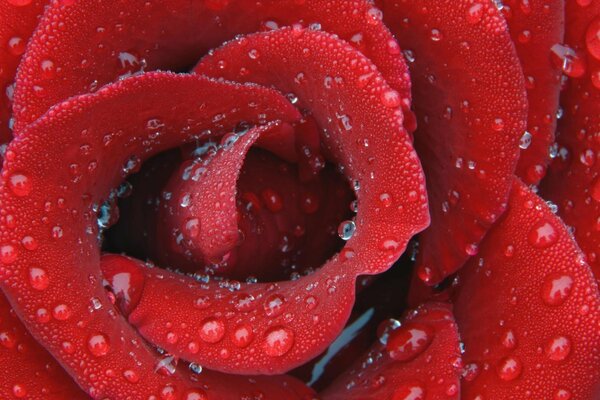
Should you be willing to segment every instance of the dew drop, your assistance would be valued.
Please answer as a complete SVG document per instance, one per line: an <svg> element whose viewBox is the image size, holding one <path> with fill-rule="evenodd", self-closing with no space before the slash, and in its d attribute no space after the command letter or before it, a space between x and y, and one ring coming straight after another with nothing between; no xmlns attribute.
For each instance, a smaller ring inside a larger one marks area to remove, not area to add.
<svg viewBox="0 0 600 400"><path fill-rule="evenodd" d="M566 337L562 336L558 336L549 340L546 345L544 349L546 355L550 360L557 361L561 361L567 358L571 350L571 341Z"/></svg>
<svg viewBox="0 0 600 400"><path fill-rule="evenodd" d="M388 90L383 91L381 95L381 101L384 106L391 108L395 108L400 106L401 104L401 100L400 95L397 91L392 89L388 89Z"/></svg>
<svg viewBox="0 0 600 400"><path fill-rule="evenodd" d="M202 340L208 343L216 343L220 341L223 337L225 333L225 326L224 322L218 319L214 318L208 318L203 322L199 332L199 335Z"/></svg>
<svg viewBox="0 0 600 400"><path fill-rule="evenodd" d="M390 332L386 347L387 350L391 358L398 361L407 361L413 359L426 350L431 343L433 336L432 328L419 324L407 324L391 332Z"/></svg>
<svg viewBox="0 0 600 400"><path fill-rule="evenodd" d="M241 324L236 327L231 335L231 340L234 345L240 348L244 348L248 346L252 342L254 338L254 334L253 330L251 326L246 324Z"/></svg>
<svg viewBox="0 0 600 400"><path fill-rule="evenodd" d="M482 4L478 3L473 3L469 8L467 12L467 19L468 23L472 24L476 24L477 23L482 19L483 13L483 8Z"/></svg>
<svg viewBox="0 0 600 400"><path fill-rule="evenodd" d="M519 146L519 147L524 150L528 148L531 144L532 139L532 135L527 131L526 130L520 139Z"/></svg>
<svg viewBox="0 0 600 400"><path fill-rule="evenodd" d="M106 355L109 351L110 347L108 339L105 335L101 333L97 333L89 337L87 342L87 346L90 353L96 357L101 357Z"/></svg>
<svg viewBox="0 0 600 400"><path fill-rule="evenodd" d="M30 194L32 189L32 184L29 178L23 174L15 173L9 177L8 182L9 187L13 193L17 196L22 197L26 196Z"/></svg>
<svg viewBox="0 0 600 400"><path fill-rule="evenodd" d="M49 285L49 279L48 275L45 270L37 267L33 267L29 269L29 280L30 284L34 289L42 291L46 289Z"/></svg>
<svg viewBox="0 0 600 400"><path fill-rule="evenodd" d="M64 321L70 318L72 314L72 313L69 307L65 304L59 304L53 309L52 314L55 319L60 321Z"/></svg>
<svg viewBox="0 0 600 400"><path fill-rule="evenodd" d="M353 236L356 230L356 225L354 221L348 220L344 220L338 227L338 236L342 239L347 241L350 240Z"/></svg>
<svg viewBox="0 0 600 400"><path fill-rule="evenodd" d="M546 277L542 286L541 293L541 297L546 304L553 306L557 306L563 304L569 296L572 290L573 284L573 280L571 276L559 273L553 273L546 276Z"/></svg>
<svg viewBox="0 0 600 400"><path fill-rule="evenodd" d="M264 311L268 317L275 317L281 314L284 310L285 299L283 296L276 294L270 296L265 300L264 305Z"/></svg>
<svg viewBox="0 0 600 400"><path fill-rule="evenodd" d="M138 374L133 370L125 370L123 373L124 378L129 382L132 383L136 383L138 382L140 378Z"/></svg>
<svg viewBox="0 0 600 400"><path fill-rule="evenodd" d="M264 339L263 348L266 354L272 357L276 357L281 356L290 351L294 344L295 339L293 331L284 327L279 326L271 328L267 331Z"/></svg>
<svg viewBox="0 0 600 400"><path fill-rule="evenodd" d="M589 25L586 32L585 43L586 41L586 47L588 51L595 59L600 60L600 16L594 19Z"/></svg>
<svg viewBox="0 0 600 400"><path fill-rule="evenodd" d="M392 396L390 400L425 400L425 390L420 386L408 384L404 384L395 389Z"/></svg>
<svg viewBox="0 0 600 400"><path fill-rule="evenodd" d="M17 258L17 252L15 248L11 245L10 244L7 244L0 246L0 262L3 264L7 265L11 264L15 262Z"/></svg>
<svg viewBox="0 0 600 400"><path fill-rule="evenodd" d="M507 381L511 381L519 377L521 373L522 369L522 364L517 358L513 357L506 357L501 360L497 367L496 371L501 380Z"/></svg>
<svg viewBox="0 0 600 400"><path fill-rule="evenodd" d="M559 235L552 223L546 219L542 219L534 224L530 230L527 237L530 244L535 247L541 249L547 248L551 246L557 242Z"/></svg>
<svg viewBox="0 0 600 400"><path fill-rule="evenodd" d="M26 397L28 393L24 385L20 384L14 384L12 388L13 395L17 398L25 398L25 395Z"/></svg>

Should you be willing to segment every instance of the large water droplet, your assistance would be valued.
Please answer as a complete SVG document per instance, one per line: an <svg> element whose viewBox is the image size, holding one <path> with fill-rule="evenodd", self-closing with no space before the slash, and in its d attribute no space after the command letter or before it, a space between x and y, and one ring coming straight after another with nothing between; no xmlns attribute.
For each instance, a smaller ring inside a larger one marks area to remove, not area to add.
<svg viewBox="0 0 600 400"><path fill-rule="evenodd" d="M497 367L497 373L500 378L505 381L511 381L517 378L521 374L522 368L522 364L517 358L513 357L506 357L500 361Z"/></svg>
<svg viewBox="0 0 600 400"><path fill-rule="evenodd" d="M541 290L541 296L543 301L547 304L553 306L557 306L563 304L570 295L574 282L572 277L568 275L560 273L552 273L545 277Z"/></svg>
<svg viewBox="0 0 600 400"><path fill-rule="evenodd" d="M585 39L586 43L586 47L588 51L595 59L600 60L600 16L598 16L590 23L587 29Z"/></svg>
<svg viewBox="0 0 600 400"><path fill-rule="evenodd" d="M87 347L91 354L97 357L101 357L106 355L109 351L110 347L108 339L105 335L101 333L97 333L89 337L87 343Z"/></svg>
<svg viewBox="0 0 600 400"><path fill-rule="evenodd" d="M218 319L214 318L207 318L203 323L200 329L199 335L202 340L208 343L216 343L220 341L223 337L225 333L225 326L224 322Z"/></svg>
<svg viewBox="0 0 600 400"><path fill-rule="evenodd" d="M32 184L29 178L23 174L15 173L10 176L8 180L8 184L10 189L16 196L23 197L29 195L32 189Z"/></svg>
<svg viewBox="0 0 600 400"><path fill-rule="evenodd" d="M294 344L295 338L293 331L287 328L279 326L269 329L266 333L263 345L263 348L266 354L273 357L281 356L290 351Z"/></svg>
<svg viewBox="0 0 600 400"><path fill-rule="evenodd" d="M527 237L530 244L535 247L542 249L547 248L553 245L557 241L559 236L557 231L551 222L545 219L542 219L534 224L530 230Z"/></svg>
<svg viewBox="0 0 600 400"><path fill-rule="evenodd" d="M62 321L69 319L71 317L72 313L69 307L65 304L59 304L53 309L52 313L53 317L57 320Z"/></svg>
<svg viewBox="0 0 600 400"><path fill-rule="evenodd" d="M433 331L427 326L419 324L410 324L410 323L391 332L387 342L386 348L391 358L400 361L407 361L413 359L423 352L431 343L433 336Z"/></svg>
<svg viewBox="0 0 600 400"><path fill-rule="evenodd" d="M351 239L354 234L356 230L356 225L354 221L348 220L344 220L338 227L338 234L341 239L346 240L346 241Z"/></svg>
<svg viewBox="0 0 600 400"><path fill-rule="evenodd" d="M231 335L231 340L236 347L242 348L246 347L251 343L254 338L254 334L253 330L251 326L246 324L242 324L237 326Z"/></svg>
<svg viewBox="0 0 600 400"><path fill-rule="evenodd" d="M39 290L44 290L48 287L49 283L49 279L48 275L45 270L37 267L32 267L29 271L29 280L30 284L34 289Z"/></svg>
<svg viewBox="0 0 600 400"><path fill-rule="evenodd" d="M546 345L544 350L546 355L550 360L557 361L561 361L565 359L569 354L571 350L571 341L567 337L563 336L558 336L549 340Z"/></svg>
<svg viewBox="0 0 600 400"><path fill-rule="evenodd" d="M264 305L264 309L267 316L271 317L275 317L281 314L284 310L285 299L283 296L276 294L270 296L265 300Z"/></svg>

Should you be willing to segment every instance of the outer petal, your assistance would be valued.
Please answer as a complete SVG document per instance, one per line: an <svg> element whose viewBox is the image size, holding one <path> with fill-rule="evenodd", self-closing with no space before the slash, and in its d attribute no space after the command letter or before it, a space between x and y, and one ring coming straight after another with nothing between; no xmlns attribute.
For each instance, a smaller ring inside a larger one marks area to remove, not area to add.
<svg viewBox="0 0 600 400"><path fill-rule="evenodd" d="M201 132L211 128L214 135L230 131L240 119L251 123L261 120L292 120L298 116L289 103L275 92L253 86L217 82L196 76L153 73L112 85L94 94L72 99L54 108L14 140L7 151L0 190L0 202L3 213L0 223L0 272L2 286L20 318L45 348L49 350L92 397L118 399L155 397L168 400L177 398L239 399L250 381L242 385L244 379L206 373L190 381L184 374L162 375L155 373L165 363L141 341L138 335L115 310L103 287L94 206L129 173L146 158L157 152L203 136ZM270 380L271 389L265 389L265 395L287 399L306 394L306 388L298 393L288 379ZM148 120L164 122L164 133L158 137L146 131ZM46 322L35 317L43 307L53 316ZM227 117L219 123L212 123L216 113Z"/></svg>
<svg viewBox="0 0 600 400"><path fill-rule="evenodd" d="M490 232L482 244L479 257L470 261L458 275L459 284L455 304L455 314L465 348L463 356L465 367L463 394L466 399L484 398L505 399L591 399L600 396L600 297L596 283L576 244L559 218L552 214L546 203L519 182L515 180L506 216Z"/></svg>
<svg viewBox="0 0 600 400"><path fill-rule="evenodd" d="M550 148L554 141L559 94L561 87L561 71L551 59L551 48L564 40L564 0L533 0L525 2L515 0L505 1L502 10L507 20L510 30L525 76L529 109L527 130L520 142L521 152L516 173L527 184L537 184L545 173L550 157Z"/></svg>
<svg viewBox="0 0 600 400"><path fill-rule="evenodd" d="M122 76L127 76L142 70L181 70L189 67L208 51L237 35L300 22L324 29L356 44L380 69L392 87L399 91L407 107L410 101L410 83L407 77L407 68L399 53L397 43L381 21L381 13L367 1L325 0L267 0L258 3L254 0L200 1L173 0L157 2L141 0L109 0L105 1L85 0L65 3L57 0L45 14L33 38L25 60L20 69L18 86L15 96L15 129L19 130L40 116L51 106L71 96L92 91ZM43 80L42 62L51 60L65 72L49 80Z"/></svg>
<svg viewBox="0 0 600 400"><path fill-rule="evenodd" d="M43 347L38 344L29 333L14 313L7 299L0 292L0 397L4 399L55 400L69 399L76 400L89 398L73 381L70 377ZM50 319L50 310L42 310L35 316L41 320ZM36 280L37 285L43 285L45 280Z"/></svg>
<svg viewBox="0 0 600 400"><path fill-rule="evenodd" d="M476 253L479 241L505 208L519 151L518 143L526 128L527 105L522 71L504 19L492 1L478 2L467 0L426 0L422 1L386 0L384 4L384 20L399 40L409 61L414 89L414 106L418 119L418 130L415 134L415 147L423 164L427 179L432 219L431 227L420 236L419 274L428 284L435 284L460 267L469 256ZM475 19L471 11L475 5L481 5Z"/></svg>
<svg viewBox="0 0 600 400"><path fill-rule="evenodd" d="M0 93L1 97L0 106L0 144L6 143L12 136L10 126L12 99L14 89L13 85L18 65L25 50L28 41L38 22L39 17L48 0L11 1L7 0L0 2L0 56ZM50 65L46 64L44 70L47 77Z"/></svg>
<svg viewBox="0 0 600 400"><path fill-rule="evenodd" d="M580 71L582 76L568 79L568 86L561 99L564 115L559 123L557 136L558 146L558 155L551 166L547 177L542 184L542 195L557 204L560 215L566 223L574 228L574 235L585 254L597 279L600 279L600 86L600 44L598 40L600 29L600 2L569 1L567 5L567 29L565 41L574 50L575 58L569 57L564 60L568 70L573 69Z"/></svg>
<svg viewBox="0 0 600 400"><path fill-rule="evenodd" d="M146 338L173 353L215 369L245 373L278 373L296 366L319 354L341 330L349 315L354 299L355 278L361 274L375 274L385 271L398 259L410 237L427 225L428 219L423 175L409 138L402 125L403 119L398 93L387 85L372 64L351 46L328 34L297 28L285 29L243 37L215 51L198 66L197 71L227 78L241 79L274 86L286 93L295 93L300 107L310 110L324 133L322 137L323 145L353 183L358 198L358 211L354 220L342 223L349 232L345 248L313 274L293 281L270 284L238 284L240 292L235 294L225 285L210 282L205 286L176 275L141 269L145 277L142 299L129 317ZM252 327L254 340L239 346L235 338L224 333L236 332L237 326ZM166 338L169 331L174 331L182 340L170 344ZM204 328L216 327L217 336L199 334ZM196 301L205 297L209 303L189 309ZM189 342L203 340L202 352ZM170 310L186 310L174 313L155 311L166 307ZM225 315L232 315L231 321L222 320Z"/></svg>
<svg viewBox="0 0 600 400"><path fill-rule="evenodd" d="M460 370L461 362L458 331L449 305L442 303L428 303L409 313L402 322L385 328L378 342L345 373L334 381L322 394L323 400L380 399L404 400L411 399L460 399Z"/></svg>

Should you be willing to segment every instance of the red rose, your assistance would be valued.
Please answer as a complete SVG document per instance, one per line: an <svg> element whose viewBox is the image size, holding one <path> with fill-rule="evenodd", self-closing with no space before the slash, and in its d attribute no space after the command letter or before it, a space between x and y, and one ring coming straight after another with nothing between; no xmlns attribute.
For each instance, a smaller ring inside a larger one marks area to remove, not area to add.
<svg viewBox="0 0 600 400"><path fill-rule="evenodd" d="M439 0L230 0L170 1L6 0L0 3L0 79L6 93L0 108L3 165L0 192L0 321L0 397L38 399L481 399L591 399L600 396L600 299L598 288L600 228L600 2L592 0L443 1Z"/></svg>

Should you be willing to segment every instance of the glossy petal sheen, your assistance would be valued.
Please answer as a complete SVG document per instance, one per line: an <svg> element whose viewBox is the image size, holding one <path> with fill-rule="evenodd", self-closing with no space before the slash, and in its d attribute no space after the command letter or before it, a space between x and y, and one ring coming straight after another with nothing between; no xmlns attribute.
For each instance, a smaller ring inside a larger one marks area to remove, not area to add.
<svg viewBox="0 0 600 400"><path fill-rule="evenodd" d="M395 321L396 325L382 323L381 337L368 353L359 358L349 370L333 382L322 394L323 400L332 400L359 399L363 400L390 399L460 399L460 370L461 362L458 331L449 305L442 303L428 303L409 313L399 324Z"/></svg>
<svg viewBox="0 0 600 400"><path fill-rule="evenodd" d="M397 37L409 61L413 86L414 108L418 118L418 129L415 133L415 147L423 164L427 179L432 222L431 227L421 235L418 264L420 278L431 284L435 284L460 267L468 257L476 253L479 241L504 210L519 152L518 143L526 128L527 105L522 71L504 19L492 1L481 2L481 12L477 21L469 13L474 1L438 0L413 1L407 0L388 0L384 2L384 21Z"/></svg>
<svg viewBox="0 0 600 400"><path fill-rule="evenodd" d="M542 195L557 204L559 214L566 224L574 228L574 235L585 254L597 279L600 279L600 46L598 39L600 30L600 2L567 2L567 26L565 42L569 45L576 57L565 60L570 69L580 71L581 76L569 78L566 89L561 98L564 115L559 123L557 136L558 148L557 156L551 166L547 177L542 184Z"/></svg>
<svg viewBox="0 0 600 400"><path fill-rule="evenodd" d="M191 381L184 373L162 375L156 372L164 361L151 351L114 308L103 287L97 238L96 216L92 204L99 204L116 185L145 159L156 153L203 136L202 132L208 129L215 135L233 130L238 121L255 122L261 119L291 121L297 117L296 112L283 97L272 91L254 86L219 83L203 77L165 73L150 73L109 86L94 94L72 99L54 108L10 143L2 173L0 200L4 214L0 222L0 272L3 288L13 303L17 313L37 339L94 398L146 398L153 395L169 399L170 392L180 396L196 392L213 399L239 398L248 386L232 384L231 378L207 373ZM294 398L296 389L286 378L271 382L266 394ZM164 135L158 138L147 130L148 120L164 122ZM29 279L33 268L41 269L48 281L44 288ZM46 323L35 318L41 307L49 310L52 317ZM226 118L216 125L212 118L222 113ZM239 383L246 378L236 378Z"/></svg>
<svg viewBox="0 0 600 400"><path fill-rule="evenodd" d="M465 348L463 358L465 367L463 387L463 398L506 399L595 399L600 395L600 349L598 345L600 338L600 297L596 283L579 249L563 223L552 213L547 205L521 183L515 181L507 214L490 232L482 244L479 256L470 261L459 274L455 313Z"/></svg>

